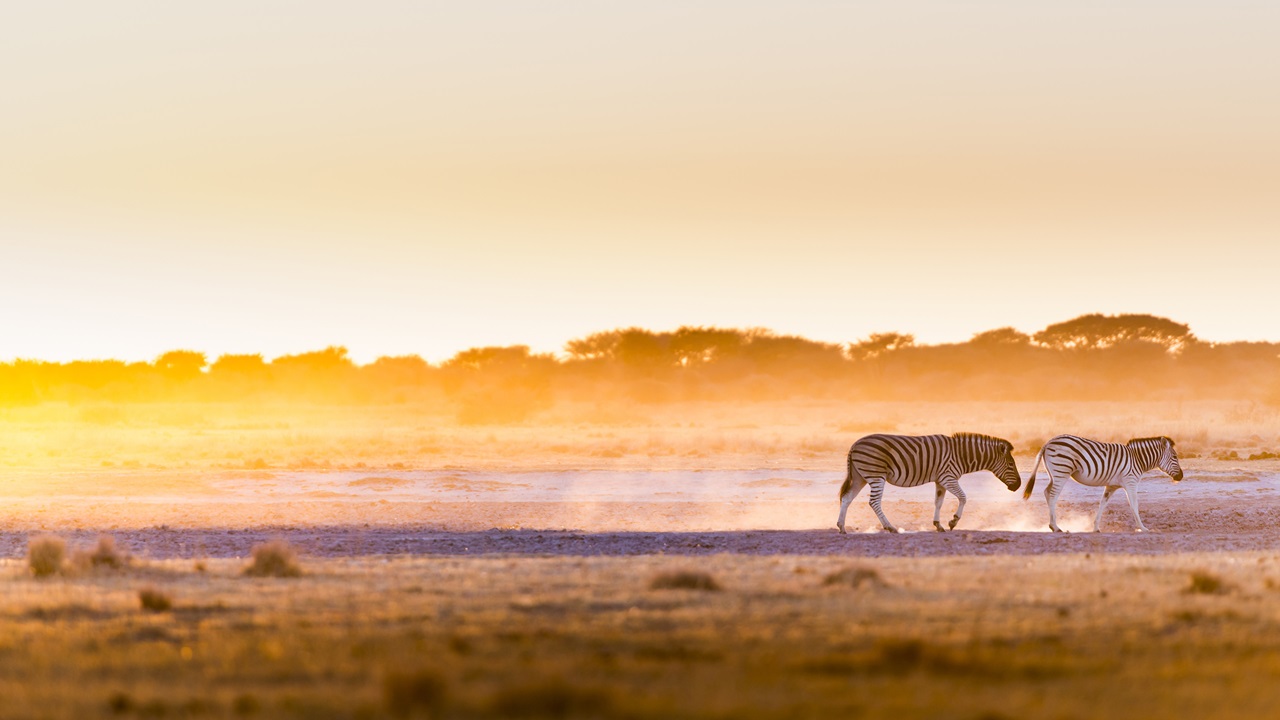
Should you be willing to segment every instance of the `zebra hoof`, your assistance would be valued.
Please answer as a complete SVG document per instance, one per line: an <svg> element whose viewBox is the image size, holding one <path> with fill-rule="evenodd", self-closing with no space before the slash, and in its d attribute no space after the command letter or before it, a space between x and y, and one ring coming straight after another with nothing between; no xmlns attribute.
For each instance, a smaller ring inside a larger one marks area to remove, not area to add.
<svg viewBox="0 0 1280 720"><path fill-rule="evenodd" d="M847 534L845 528L841 526L837 527L839 534Z"/></svg>
<svg viewBox="0 0 1280 720"><path fill-rule="evenodd" d="M949 529L954 529L960 520L960 516L955 516L949 521L948 526Z"/></svg>
<svg viewBox="0 0 1280 720"><path fill-rule="evenodd" d="M935 527L938 532L944 532L946 531L943 527L939 521L934 521L934 523Z"/></svg>
<svg viewBox="0 0 1280 720"><path fill-rule="evenodd" d="M1055 533L1059 533L1063 532L1060 528L1052 526L1050 526L1051 531Z"/></svg>

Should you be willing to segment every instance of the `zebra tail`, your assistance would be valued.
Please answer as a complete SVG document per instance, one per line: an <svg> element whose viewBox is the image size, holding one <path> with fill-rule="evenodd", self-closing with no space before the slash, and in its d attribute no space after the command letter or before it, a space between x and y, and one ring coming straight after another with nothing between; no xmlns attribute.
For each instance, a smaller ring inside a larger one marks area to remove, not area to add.
<svg viewBox="0 0 1280 720"><path fill-rule="evenodd" d="M1026 500L1030 498L1035 484L1037 470L1043 457L1044 447L1038 452L1030 474L1027 481L1023 495L1023 499Z"/></svg>
<svg viewBox="0 0 1280 720"><path fill-rule="evenodd" d="M841 501L851 490L853 482L854 468L853 470L852 449L847 456L847 475L840 489L839 497Z"/></svg>

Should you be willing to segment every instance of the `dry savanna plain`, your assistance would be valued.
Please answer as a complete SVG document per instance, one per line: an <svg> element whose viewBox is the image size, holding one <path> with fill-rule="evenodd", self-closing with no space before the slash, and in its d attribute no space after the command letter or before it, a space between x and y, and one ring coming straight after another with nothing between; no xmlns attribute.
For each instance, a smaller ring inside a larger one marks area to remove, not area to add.
<svg viewBox="0 0 1280 720"><path fill-rule="evenodd" d="M1275 715L1280 696L1280 416L1273 407L1247 403L856 403L796 402L622 408L560 406L526 425L466 425L408 408L180 405L45 405L0 409L0 715L7 718L596 718L948 717L953 718L1230 718ZM1140 511L1151 533L1136 534L1123 492L1111 499L1099 533L1089 532L1101 490L1072 486L1060 504L1066 535L1049 534L1043 495L1025 501L983 473L962 480L971 501L956 532L932 532L932 489L887 489L885 510L908 533L885 535L861 496L850 511L850 535L834 530L845 451L857 437L876 431L919 433L962 430L1006 436L1025 476L1041 443L1061 431L1108 439L1167 434L1177 440L1187 478L1179 485L1154 472L1139 485Z"/></svg>

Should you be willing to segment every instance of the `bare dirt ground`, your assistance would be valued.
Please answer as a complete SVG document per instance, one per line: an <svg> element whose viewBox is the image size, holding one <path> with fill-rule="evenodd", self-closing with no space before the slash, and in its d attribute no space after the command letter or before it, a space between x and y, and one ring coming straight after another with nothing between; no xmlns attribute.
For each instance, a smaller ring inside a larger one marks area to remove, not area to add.
<svg viewBox="0 0 1280 720"><path fill-rule="evenodd" d="M281 536L310 556L459 555L626 556L653 554L815 555L862 556L1014 555L1093 552L1141 554L1276 550L1280 543L1280 474L1265 462L1243 467L1219 461L1185 462L1187 479L1178 484L1155 472L1139 483L1139 509L1152 533L1133 533L1132 515L1123 492L1115 494L1105 510L1102 533L1090 532L1101 489L1070 485L1058 507L1067 534L1048 534L1043 469L1032 499L1007 491L988 475L976 474L962 481L970 500L958 531L943 534L932 531L932 488L887 489L885 512L908 533L882 534L863 494L850 509L850 535L835 533L837 473L808 469L627 471L623 470L506 472L449 470L418 471L224 472L195 475L141 470L124 473L74 473L17 480L21 486L45 489L9 499L1 512L0 557L22 557L31 534L52 531L82 544L105 532L133 554L154 559L245 557L252 545ZM948 496L942 518L951 516L955 501Z"/></svg>

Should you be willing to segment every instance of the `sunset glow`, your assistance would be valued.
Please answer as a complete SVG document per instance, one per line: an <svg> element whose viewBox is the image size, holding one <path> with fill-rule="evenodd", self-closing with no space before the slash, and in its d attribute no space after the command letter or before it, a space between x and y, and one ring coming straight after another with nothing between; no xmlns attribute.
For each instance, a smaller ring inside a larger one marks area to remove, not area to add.
<svg viewBox="0 0 1280 720"><path fill-rule="evenodd" d="M16 6L1 10L6 106L0 117L0 261L8 272L0 290L0 357L149 359L168 349L283 354L343 343L360 360L414 352L436 362L471 346L520 343L555 352L572 338L612 327L759 326L837 343L892 329L939 343L1008 324L1029 332L1082 313L1147 312L1177 318L1207 340L1280 339L1280 318L1248 311L1270 297L1271 270L1280 262L1280 50L1273 38L1279 11L1265 3L812 3L466 4L226 3L197 6L137 3Z"/></svg>

